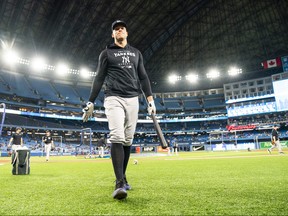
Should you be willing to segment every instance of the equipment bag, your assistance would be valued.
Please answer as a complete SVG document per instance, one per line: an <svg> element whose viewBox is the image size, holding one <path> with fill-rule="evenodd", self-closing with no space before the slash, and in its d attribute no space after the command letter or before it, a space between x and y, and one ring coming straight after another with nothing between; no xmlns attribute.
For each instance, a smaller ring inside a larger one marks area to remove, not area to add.
<svg viewBox="0 0 288 216"><path fill-rule="evenodd" d="M30 150L23 150L17 149L17 150L13 152L12 157L12 162L11 162L13 166L12 170L12 174L15 175L25 175L30 174Z"/></svg>

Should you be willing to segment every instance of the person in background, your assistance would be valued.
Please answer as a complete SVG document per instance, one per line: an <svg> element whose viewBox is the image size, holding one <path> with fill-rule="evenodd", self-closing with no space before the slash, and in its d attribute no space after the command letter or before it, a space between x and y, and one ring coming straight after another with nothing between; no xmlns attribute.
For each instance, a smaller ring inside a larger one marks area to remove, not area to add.
<svg viewBox="0 0 288 216"><path fill-rule="evenodd" d="M268 154L271 154L272 150L277 147L278 149L279 154L284 154L283 150L282 152L282 147L280 142L278 128L279 130L279 126L277 125L273 125L272 131L271 134L271 140L272 146L266 150L270 153Z"/></svg>
<svg viewBox="0 0 288 216"><path fill-rule="evenodd" d="M51 132L48 130L47 130L44 137L43 136L43 141L45 145L46 158L46 162L48 162L50 158L50 151L53 150L54 146L53 137L52 139Z"/></svg>
<svg viewBox="0 0 288 216"><path fill-rule="evenodd" d="M178 144L176 136L173 140L173 147L172 154L176 153L174 154L178 155Z"/></svg>
<svg viewBox="0 0 288 216"><path fill-rule="evenodd" d="M16 132L12 134L12 136L10 140L9 141L8 147L10 148L12 143L12 151L16 151L19 148L23 147L24 142L23 140L23 136L22 129L21 127L17 127L16 130Z"/></svg>

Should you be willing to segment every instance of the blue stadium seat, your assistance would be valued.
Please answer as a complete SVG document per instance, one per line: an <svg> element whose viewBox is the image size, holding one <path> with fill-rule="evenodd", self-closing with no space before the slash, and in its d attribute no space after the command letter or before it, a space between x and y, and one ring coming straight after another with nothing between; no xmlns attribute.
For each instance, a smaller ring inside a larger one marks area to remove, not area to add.
<svg viewBox="0 0 288 216"><path fill-rule="evenodd" d="M203 100L203 107L206 108L214 108L225 107L225 103L224 94L213 94L211 95L204 95Z"/></svg>
<svg viewBox="0 0 288 216"><path fill-rule="evenodd" d="M223 100L219 99L212 99L208 100L204 100L204 108L214 108L225 107L225 102Z"/></svg>
<svg viewBox="0 0 288 216"><path fill-rule="evenodd" d="M35 94L36 93L33 88L32 88L23 74L2 73L1 76L1 80L7 84L4 87L0 88L7 92L3 92L5 93L14 94L20 97L31 98L39 98L39 95ZM7 85L9 86L7 89Z"/></svg>
<svg viewBox="0 0 288 216"><path fill-rule="evenodd" d="M180 99L178 98L164 98L164 102L166 109L171 110L182 110L183 108L181 104L180 103Z"/></svg>
<svg viewBox="0 0 288 216"><path fill-rule="evenodd" d="M163 111L166 110L165 106L162 105L162 99L160 98L154 98L154 101L156 108L157 111L155 112L159 111Z"/></svg>
<svg viewBox="0 0 288 216"><path fill-rule="evenodd" d="M146 102L141 101L141 99L139 99L139 110L145 112L147 110L147 106Z"/></svg>
<svg viewBox="0 0 288 216"><path fill-rule="evenodd" d="M91 87L85 86L76 86L75 88L75 92L77 92L77 93L80 97L81 104L83 102L87 102L89 98L91 89ZM101 107L103 106L104 98L104 92L102 89L99 93L99 94L95 101L95 107Z"/></svg>
<svg viewBox="0 0 288 216"><path fill-rule="evenodd" d="M9 94L9 95L13 95L13 92L9 84L2 76L4 75L2 74L0 74L0 93Z"/></svg>
<svg viewBox="0 0 288 216"><path fill-rule="evenodd" d="M76 85L75 90L83 101L87 101L90 94L90 87L82 86L77 86Z"/></svg>
<svg viewBox="0 0 288 216"><path fill-rule="evenodd" d="M29 78L29 82L33 89L37 91L40 96L43 100L49 100L55 102L59 102L63 103L64 101L64 100L60 98L57 92L53 87L49 81L47 80L31 77Z"/></svg>
<svg viewBox="0 0 288 216"><path fill-rule="evenodd" d="M53 83L53 85L57 91L62 97L64 101L74 104L78 104L81 103L80 98L80 97L73 87L67 84L57 83Z"/></svg>
<svg viewBox="0 0 288 216"><path fill-rule="evenodd" d="M219 98L224 99L224 94L211 94L209 95L204 95L203 97L204 101L206 99L212 99Z"/></svg>
<svg viewBox="0 0 288 216"><path fill-rule="evenodd" d="M199 100L183 100L183 105L185 110L197 109L201 109L201 107L198 101Z"/></svg>

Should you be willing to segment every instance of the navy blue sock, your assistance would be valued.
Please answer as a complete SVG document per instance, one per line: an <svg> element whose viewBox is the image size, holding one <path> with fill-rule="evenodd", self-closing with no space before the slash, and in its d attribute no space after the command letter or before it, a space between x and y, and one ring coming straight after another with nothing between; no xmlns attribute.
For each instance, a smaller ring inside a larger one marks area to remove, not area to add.
<svg viewBox="0 0 288 216"><path fill-rule="evenodd" d="M114 170L115 175L117 180L122 180L124 178L123 173L124 173L123 169L124 159L124 149L122 144L120 143L112 143L111 148L111 157Z"/></svg>
<svg viewBox="0 0 288 216"><path fill-rule="evenodd" d="M123 171L124 177L126 177L125 175L127 166L129 161L131 149L131 146L123 146L124 150L124 156Z"/></svg>

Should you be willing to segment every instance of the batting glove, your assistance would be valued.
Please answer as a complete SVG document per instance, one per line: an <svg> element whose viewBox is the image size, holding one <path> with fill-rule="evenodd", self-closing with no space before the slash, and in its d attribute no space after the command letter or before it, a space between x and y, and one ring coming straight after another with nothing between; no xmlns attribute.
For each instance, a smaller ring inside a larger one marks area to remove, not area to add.
<svg viewBox="0 0 288 216"><path fill-rule="evenodd" d="M156 107L154 101L155 100L153 100L149 102L147 110L149 115L153 114L152 113L156 114Z"/></svg>
<svg viewBox="0 0 288 216"><path fill-rule="evenodd" d="M82 111L83 111L83 115L82 118L83 122L87 122L89 119L90 118L92 117L94 109L94 104L91 102L87 102L85 107L84 107Z"/></svg>

